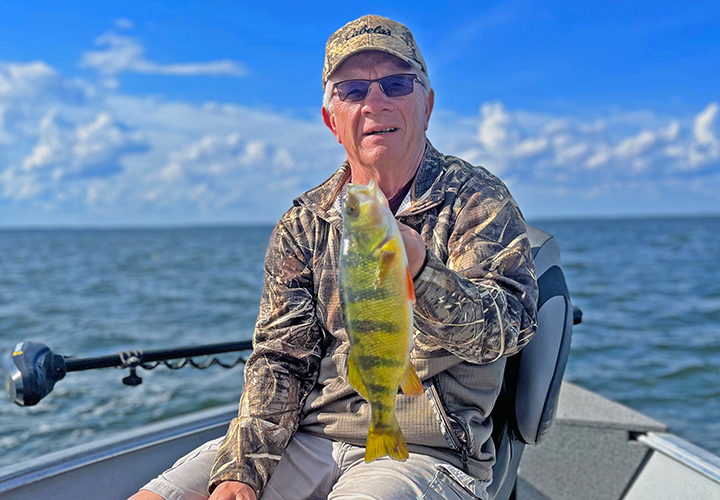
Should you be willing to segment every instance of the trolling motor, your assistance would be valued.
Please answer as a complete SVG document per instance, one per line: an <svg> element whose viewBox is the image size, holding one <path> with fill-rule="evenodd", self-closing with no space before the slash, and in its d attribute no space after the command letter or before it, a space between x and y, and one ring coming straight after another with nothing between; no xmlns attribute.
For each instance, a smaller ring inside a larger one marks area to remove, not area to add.
<svg viewBox="0 0 720 500"><path fill-rule="evenodd" d="M129 351L107 356L91 358L76 358L54 354L48 346L38 342L26 341L17 344L10 356L3 356L1 369L4 373L6 391L10 400L19 406L34 406L53 390L55 384L69 372L112 367L130 370L129 376L122 378L125 385L135 386L141 384L142 380L137 374L138 366L149 371L161 364L176 370L189 365L199 369L204 369L216 364L224 368L231 368L247 359L241 355L233 363L224 363L212 356L200 364L191 358L230 352L248 351L252 349L252 341L246 341L151 351Z"/></svg>

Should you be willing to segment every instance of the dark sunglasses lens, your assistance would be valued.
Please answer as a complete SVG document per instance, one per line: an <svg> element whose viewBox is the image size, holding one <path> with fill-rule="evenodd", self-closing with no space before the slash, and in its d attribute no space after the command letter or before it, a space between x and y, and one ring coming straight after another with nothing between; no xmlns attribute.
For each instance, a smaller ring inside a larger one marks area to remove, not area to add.
<svg viewBox="0 0 720 500"><path fill-rule="evenodd" d="M413 92L414 86L414 75L392 75L379 80L385 94L389 97L397 97L409 95Z"/></svg>
<svg viewBox="0 0 720 500"><path fill-rule="evenodd" d="M349 101L353 102L358 101L362 101L367 95L370 84L368 81L358 80L351 80L336 84L339 99L342 101Z"/></svg>

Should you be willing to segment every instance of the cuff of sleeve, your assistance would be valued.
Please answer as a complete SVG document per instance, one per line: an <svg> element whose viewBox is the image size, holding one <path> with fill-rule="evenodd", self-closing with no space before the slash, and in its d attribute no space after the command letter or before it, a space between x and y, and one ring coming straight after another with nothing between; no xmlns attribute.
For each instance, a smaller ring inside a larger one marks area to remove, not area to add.
<svg viewBox="0 0 720 500"><path fill-rule="evenodd" d="M251 487L255 491L256 498L260 498L262 490L258 485L253 483L247 476L247 474L243 474L241 470L236 472L211 477L208 486L208 492L211 494L222 482L233 481L243 483Z"/></svg>
<svg viewBox="0 0 720 500"><path fill-rule="evenodd" d="M437 258L429 248L426 249L425 259L420 269L417 274L413 277L413 281L415 285L417 291L417 287L421 282L425 282L432 279L431 277L434 273L433 272L433 268L438 266L444 266L441 261Z"/></svg>

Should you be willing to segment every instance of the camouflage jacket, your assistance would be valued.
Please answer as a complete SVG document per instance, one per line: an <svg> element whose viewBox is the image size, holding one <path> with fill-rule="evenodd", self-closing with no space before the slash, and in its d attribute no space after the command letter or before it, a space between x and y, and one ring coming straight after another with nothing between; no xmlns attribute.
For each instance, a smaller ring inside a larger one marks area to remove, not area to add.
<svg viewBox="0 0 720 500"><path fill-rule="evenodd" d="M419 231L429 250L425 266L414 281L417 302L414 311L415 339L411 359L425 388L425 395L411 398L398 393L396 414L410 451L440 457L461 467L481 480L490 479L494 456L489 416L501 387L506 356L516 353L529 341L536 329L537 284L523 217L504 184L482 167L474 167L456 157L441 155L429 143L414 182L396 218ZM347 356L349 344L341 316L337 281L342 225L338 199L351 174L347 162L329 180L299 197L275 227L266 253L264 290L254 337L254 349L245 366L245 381L238 417L233 420L216 459L209 486L211 491L222 481L233 480L250 484L259 497L296 429L364 446L370 420L369 405L347 384Z"/></svg>

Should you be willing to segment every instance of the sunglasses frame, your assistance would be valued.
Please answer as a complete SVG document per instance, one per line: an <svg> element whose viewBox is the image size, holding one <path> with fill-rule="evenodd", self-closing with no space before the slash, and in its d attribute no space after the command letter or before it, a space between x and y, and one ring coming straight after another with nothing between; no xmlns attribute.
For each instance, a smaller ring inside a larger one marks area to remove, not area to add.
<svg viewBox="0 0 720 500"><path fill-rule="evenodd" d="M409 76L413 77L411 81L412 87L410 91L406 94L391 97L391 98L400 97L412 94L414 91L414 84L416 80L424 89L425 86L416 74L408 73L400 73L396 74L388 75L382 78L370 80L371 79L350 79L335 83L333 87L333 92L337 92L338 100L345 102L360 102L366 99L371 87L372 83L376 82L379 84L380 88L385 95L389 97L384 88L382 82L384 79L400 76ZM367 82L368 84L367 90L361 99L349 100L347 95L343 99L337 86L349 82Z"/></svg>

